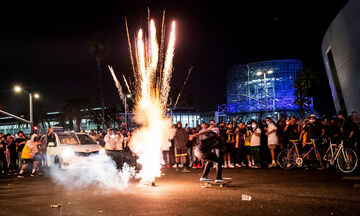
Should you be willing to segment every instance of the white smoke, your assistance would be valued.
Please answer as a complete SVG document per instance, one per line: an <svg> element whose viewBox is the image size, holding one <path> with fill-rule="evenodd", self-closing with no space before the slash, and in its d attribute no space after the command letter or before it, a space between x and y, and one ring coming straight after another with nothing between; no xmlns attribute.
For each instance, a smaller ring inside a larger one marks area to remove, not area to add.
<svg viewBox="0 0 360 216"><path fill-rule="evenodd" d="M135 176L135 167L130 167L126 162L123 166L122 170L118 170L114 161L108 156L104 154L100 154L82 158L84 159L75 164L76 168L70 166L69 169L63 170L57 167L50 167L50 175L56 183L62 185L67 188L70 189L85 187L92 185L95 185L100 188L105 189L117 190L121 191L125 189L128 185L130 179Z"/></svg>

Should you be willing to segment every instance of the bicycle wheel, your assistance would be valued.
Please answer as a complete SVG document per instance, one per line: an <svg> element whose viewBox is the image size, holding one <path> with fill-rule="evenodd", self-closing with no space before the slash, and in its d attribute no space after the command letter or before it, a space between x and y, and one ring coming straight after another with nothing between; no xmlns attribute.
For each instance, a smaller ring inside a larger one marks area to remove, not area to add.
<svg viewBox="0 0 360 216"><path fill-rule="evenodd" d="M358 163L358 159L357 155L354 150L353 150L349 148L344 148L342 152L341 151L337 159L337 166L340 171L344 173L350 173L356 169Z"/></svg>
<svg viewBox="0 0 360 216"><path fill-rule="evenodd" d="M279 153L277 162L279 166L283 169L289 169L293 168L296 164L296 158L297 158L296 154L293 150L289 149L284 149Z"/></svg>

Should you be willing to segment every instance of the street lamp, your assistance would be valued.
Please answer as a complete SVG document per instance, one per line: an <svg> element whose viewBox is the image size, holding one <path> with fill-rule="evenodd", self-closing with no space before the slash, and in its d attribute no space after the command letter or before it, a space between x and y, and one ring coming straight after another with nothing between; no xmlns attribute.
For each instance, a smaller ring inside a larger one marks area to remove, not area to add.
<svg viewBox="0 0 360 216"><path fill-rule="evenodd" d="M125 107L125 123L127 126L127 98L131 99L130 98L133 96L131 94L127 94L125 98L125 105L124 103Z"/></svg>
<svg viewBox="0 0 360 216"><path fill-rule="evenodd" d="M268 113L268 109L267 94L267 83L266 78L267 80L266 75L268 74L272 74L275 72L272 70L263 71L259 70L261 71L256 72L256 76L260 76L263 75L264 77L264 85L265 101L265 107L266 117Z"/></svg>
<svg viewBox="0 0 360 216"><path fill-rule="evenodd" d="M29 95L29 114L30 120L31 132L33 132L33 97L37 99L41 97L40 96L38 93L33 94L28 92L21 88L23 87L17 85L14 87L14 91L17 93L19 93L23 91L27 94Z"/></svg>

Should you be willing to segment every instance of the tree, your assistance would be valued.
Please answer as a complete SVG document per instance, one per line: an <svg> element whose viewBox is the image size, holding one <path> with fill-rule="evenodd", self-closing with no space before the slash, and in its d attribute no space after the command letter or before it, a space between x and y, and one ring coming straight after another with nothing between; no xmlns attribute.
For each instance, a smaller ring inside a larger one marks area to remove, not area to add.
<svg viewBox="0 0 360 216"><path fill-rule="evenodd" d="M87 98L75 97L76 98L71 98L66 100L62 109L60 116L60 124L65 128L67 128L71 130L75 130L74 129L73 121L75 120L76 126L76 131L79 132L81 128L81 121L84 117L84 116L88 115L90 104L89 100ZM66 124L67 121L69 121L69 124Z"/></svg>
<svg viewBox="0 0 360 216"><path fill-rule="evenodd" d="M103 76L102 63L107 53L108 49L108 45L107 43L100 34L96 34L89 40L88 45L89 53L95 58L97 66L98 82L100 97L102 112L102 127L104 128L105 119L104 106L104 98L103 83L103 79L102 74Z"/></svg>
<svg viewBox="0 0 360 216"><path fill-rule="evenodd" d="M298 72L298 75L294 83L295 93L294 91L295 100L294 104L299 106L299 109L301 118L305 118L305 105L308 104L310 105L311 101L311 90L315 83L319 81L319 76L318 72L309 68L305 67Z"/></svg>

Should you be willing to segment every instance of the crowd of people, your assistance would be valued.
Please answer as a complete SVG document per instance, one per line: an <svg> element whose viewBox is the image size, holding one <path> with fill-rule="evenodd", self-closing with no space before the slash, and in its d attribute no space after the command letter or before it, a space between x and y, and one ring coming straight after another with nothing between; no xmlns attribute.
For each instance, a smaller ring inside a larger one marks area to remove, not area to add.
<svg viewBox="0 0 360 216"><path fill-rule="evenodd" d="M203 122L195 128L183 127L180 122L176 125L176 133L174 139L174 149L169 152L174 152L175 160L168 162L175 164L174 166L178 171L181 167L186 171L191 167L194 169L203 167L204 163L196 157L196 147L201 140L206 138L204 134L192 139L183 138L214 128L218 131L218 135L222 145L223 158L222 163L222 168L234 168L247 167L254 168L269 167L267 168L277 167L277 155L281 149L288 148L295 142L299 151L305 151L310 148L313 141L317 148L322 150L326 150L330 142L338 144L342 141L346 148L352 148L357 152L359 151L360 127L360 118L357 112L353 112L350 116L346 116L343 112L339 112L338 116L329 118L325 116L318 118L314 115L310 115L305 119L298 119L294 116L282 116L277 122L267 116L264 120L260 114L258 119L247 122L240 122L235 118L230 122L221 122L217 124L212 120L209 124ZM304 161L303 168L307 169L311 168L324 169L323 164L319 162L315 155L309 154Z"/></svg>
<svg viewBox="0 0 360 216"><path fill-rule="evenodd" d="M300 151L306 149L310 140L314 140L318 148L327 149L326 143L338 143L343 142L345 147L359 151L360 127L360 117L355 111L348 117L343 112L339 112L337 117L325 117L317 118L314 114L305 119L298 119L294 116L281 116L279 120L275 121L268 116L264 120L260 114L258 119L247 122L242 122L234 118L232 122L220 122L216 124L215 121L203 122L194 128L183 126L180 121L174 126L176 131L175 136L171 141L172 145L169 149L163 151L165 168L172 167L179 171L187 172L191 169L197 169L202 168L207 164L197 152L197 148L201 142L207 138L207 130L215 133L219 142L217 149L221 149L221 168L237 168L244 167L257 168L266 167L271 168L277 166L277 154L282 149L290 147L295 139ZM0 164L1 170L0 175L5 174L19 173L18 177L23 177L25 170L31 166L31 176L37 175L46 162L43 155L46 151L46 144L40 142L41 135L31 134L25 135L21 130L16 134L0 134ZM113 158L119 168L124 162L135 163L136 157L129 148L132 132L124 125L116 129L108 128L105 134L102 130L97 131L91 130L88 134L101 145L105 148L107 154ZM48 143L55 140L53 129L49 128L46 134ZM310 162L313 156L309 155L303 167L307 169L314 167ZM318 169L324 169L320 163L314 166ZM323 142L325 138L328 142Z"/></svg>

